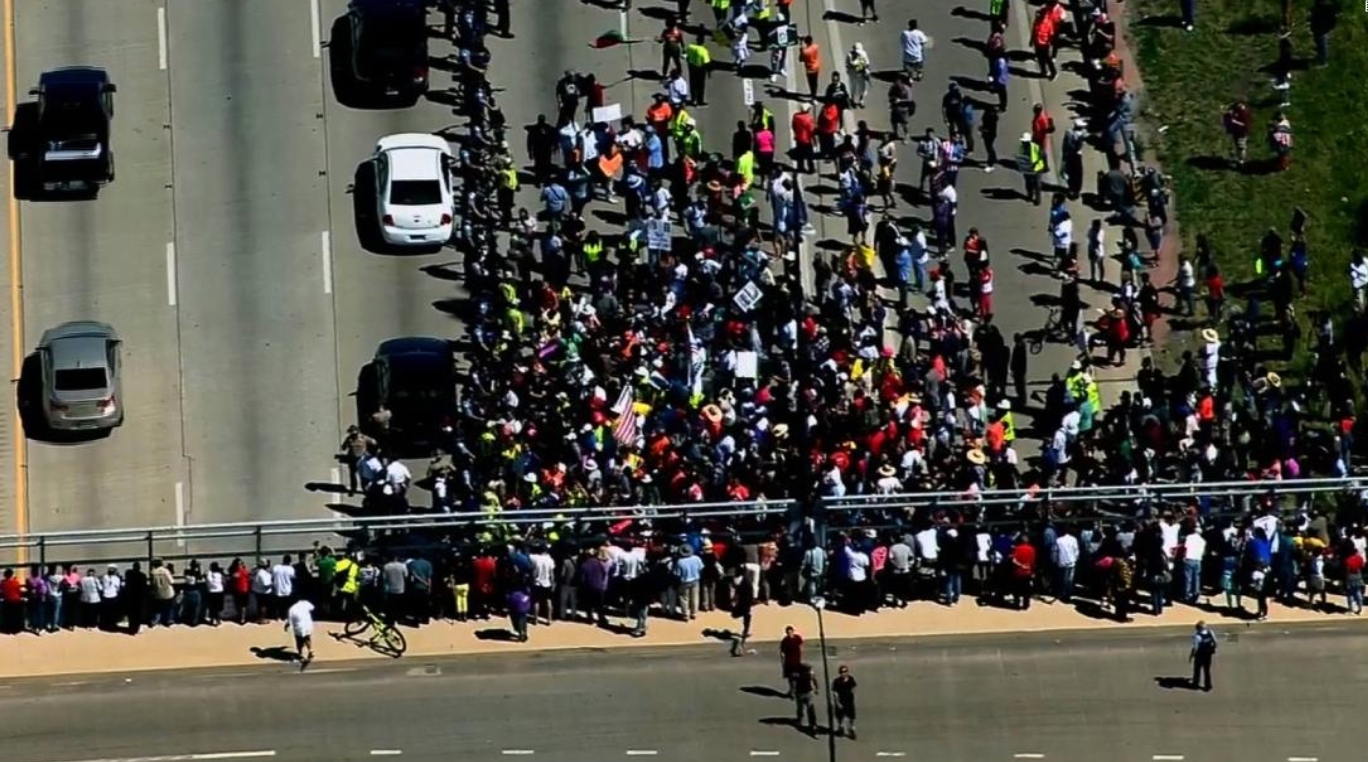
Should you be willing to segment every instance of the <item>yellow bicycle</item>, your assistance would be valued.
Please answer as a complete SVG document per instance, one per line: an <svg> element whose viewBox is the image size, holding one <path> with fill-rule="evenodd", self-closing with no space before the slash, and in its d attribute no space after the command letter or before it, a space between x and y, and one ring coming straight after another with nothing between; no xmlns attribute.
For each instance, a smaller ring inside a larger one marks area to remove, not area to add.
<svg viewBox="0 0 1368 762"><path fill-rule="evenodd" d="M360 604L357 616L348 622L343 628L343 637L354 640L362 640L362 634L371 633L367 640L372 647L390 654L397 658L403 655L407 647L406 638L400 629L386 621L364 604Z"/></svg>

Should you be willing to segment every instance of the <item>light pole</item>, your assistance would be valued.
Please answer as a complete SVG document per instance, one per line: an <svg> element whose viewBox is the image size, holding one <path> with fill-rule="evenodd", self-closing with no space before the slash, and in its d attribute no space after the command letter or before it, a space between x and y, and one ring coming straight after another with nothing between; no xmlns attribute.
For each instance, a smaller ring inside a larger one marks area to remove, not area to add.
<svg viewBox="0 0 1368 762"><path fill-rule="evenodd" d="M825 599L819 595L812 598L810 604L815 611L818 625L819 645L821 650L824 684L822 693L825 699L828 724L828 762L836 762L836 732L834 702L831 692L832 681L830 676L829 661L824 624L824 617Z"/></svg>

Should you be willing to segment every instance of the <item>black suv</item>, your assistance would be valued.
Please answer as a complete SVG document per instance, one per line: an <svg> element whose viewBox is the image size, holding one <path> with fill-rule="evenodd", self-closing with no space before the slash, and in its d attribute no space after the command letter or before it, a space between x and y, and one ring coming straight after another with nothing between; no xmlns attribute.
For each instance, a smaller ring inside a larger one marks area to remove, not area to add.
<svg viewBox="0 0 1368 762"><path fill-rule="evenodd" d="M429 88L428 39L425 0L352 0L348 12L350 32L351 74L357 84L372 92L374 97L403 106L413 105Z"/></svg>
<svg viewBox="0 0 1368 762"><path fill-rule="evenodd" d="M114 159L110 137L116 87L105 70L93 67L68 67L47 71L40 76L38 86L30 91L37 101L19 105L9 143L9 155L28 176L30 186L54 193L95 194L100 186L112 182L115 176Z"/></svg>
<svg viewBox="0 0 1368 762"><path fill-rule="evenodd" d="M391 415L387 436L382 436L395 454L425 454L439 442L442 426L455 423L457 410L455 358L451 342L434 337L405 337L386 340L379 345L372 361L362 369L357 387L358 414L364 427L369 427L371 416L383 406Z"/></svg>

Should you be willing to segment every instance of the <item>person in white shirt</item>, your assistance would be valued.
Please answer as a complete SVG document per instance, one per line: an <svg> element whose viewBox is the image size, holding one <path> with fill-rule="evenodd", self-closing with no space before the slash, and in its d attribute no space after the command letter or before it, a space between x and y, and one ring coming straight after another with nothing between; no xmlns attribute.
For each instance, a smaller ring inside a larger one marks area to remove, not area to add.
<svg viewBox="0 0 1368 762"><path fill-rule="evenodd" d="M1202 565L1205 556L1207 544L1205 539L1199 531L1194 530L1187 533L1182 539L1183 557L1183 568L1184 600L1188 603L1196 603L1200 596Z"/></svg>
<svg viewBox="0 0 1368 762"><path fill-rule="evenodd" d="M904 71L911 74L912 78L918 81L922 79L925 60L925 51L930 42L928 36L918 28L918 21L913 19L908 21L907 28L900 33L900 42Z"/></svg>
<svg viewBox="0 0 1368 762"><path fill-rule="evenodd" d="M280 563L272 568L272 590L274 597L275 610L283 612L289 609L293 601L294 593L293 589L296 579L296 571L291 563L292 559L289 555L285 555Z"/></svg>
<svg viewBox="0 0 1368 762"><path fill-rule="evenodd" d="M255 612L256 621L260 622L273 618L271 607L273 597L272 592L274 580L270 567L265 559L260 558L251 583L251 591L254 602L253 608Z"/></svg>
<svg viewBox="0 0 1368 762"><path fill-rule="evenodd" d="M537 623L542 618L548 626L551 622L552 608L552 595L554 588L555 563L544 544L537 544L529 555L532 567L532 583L531 592L534 605L533 612L533 624Z"/></svg>
<svg viewBox="0 0 1368 762"><path fill-rule="evenodd" d="M118 573L117 567L111 564L108 568L106 574L100 578L100 628L107 631L114 631L123 615L120 609L120 593L123 587L123 579Z"/></svg>
<svg viewBox="0 0 1368 762"><path fill-rule="evenodd" d="M208 609L208 621L211 626L218 626L221 622L225 599L225 576L221 567L218 562L212 562L205 577Z"/></svg>
<svg viewBox="0 0 1368 762"><path fill-rule="evenodd" d="M1102 224L1102 219L1098 218L1093 220L1088 231L1088 238L1089 278L1096 284L1106 283L1106 231Z"/></svg>
<svg viewBox="0 0 1368 762"><path fill-rule="evenodd" d="M94 568L89 568L79 583L80 617L75 619L82 628L90 628L96 625L101 597L100 588L100 580Z"/></svg>
<svg viewBox="0 0 1368 762"><path fill-rule="evenodd" d="M1060 528L1053 547L1051 551L1052 561L1058 577L1058 597L1060 601L1066 603L1070 603L1074 587L1076 566L1080 553L1080 547L1077 539L1068 528Z"/></svg>
<svg viewBox="0 0 1368 762"><path fill-rule="evenodd" d="M871 561L869 556L852 543L845 546L847 580L849 593L847 609L852 613L857 615L869 610L872 600L870 578Z"/></svg>
<svg viewBox="0 0 1368 762"><path fill-rule="evenodd" d="M314 626L313 613L315 605L306 599L302 599L290 606L286 613L287 620L283 629L293 632L301 671L306 668L314 659L314 653L312 645L312 634Z"/></svg>
<svg viewBox="0 0 1368 762"><path fill-rule="evenodd" d="M915 546L918 558L923 566L934 567L938 561L940 552L939 543L939 536L937 528L933 526L923 529L915 534Z"/></svg>

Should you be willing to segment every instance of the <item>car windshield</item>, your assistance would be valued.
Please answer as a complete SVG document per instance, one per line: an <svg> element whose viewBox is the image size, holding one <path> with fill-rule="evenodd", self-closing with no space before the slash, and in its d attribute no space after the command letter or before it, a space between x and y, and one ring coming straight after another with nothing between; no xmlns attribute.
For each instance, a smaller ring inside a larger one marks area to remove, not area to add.
<svg viewBox="0 0 1368 762"><path fill-rule="evenodd" d="M54 386L57 391L84 391L104 389L107 385L105 369L101 368L78 368L74 369L57 370L54 374Z"/></svg>
<svg viewBox="0 0 1368 762"><path fill-rule="evenodd" d="M391 184L390 200L392 204L402 206L427 206L440 204L442 200L441 186L439 180L394 180Z"/></svg>

